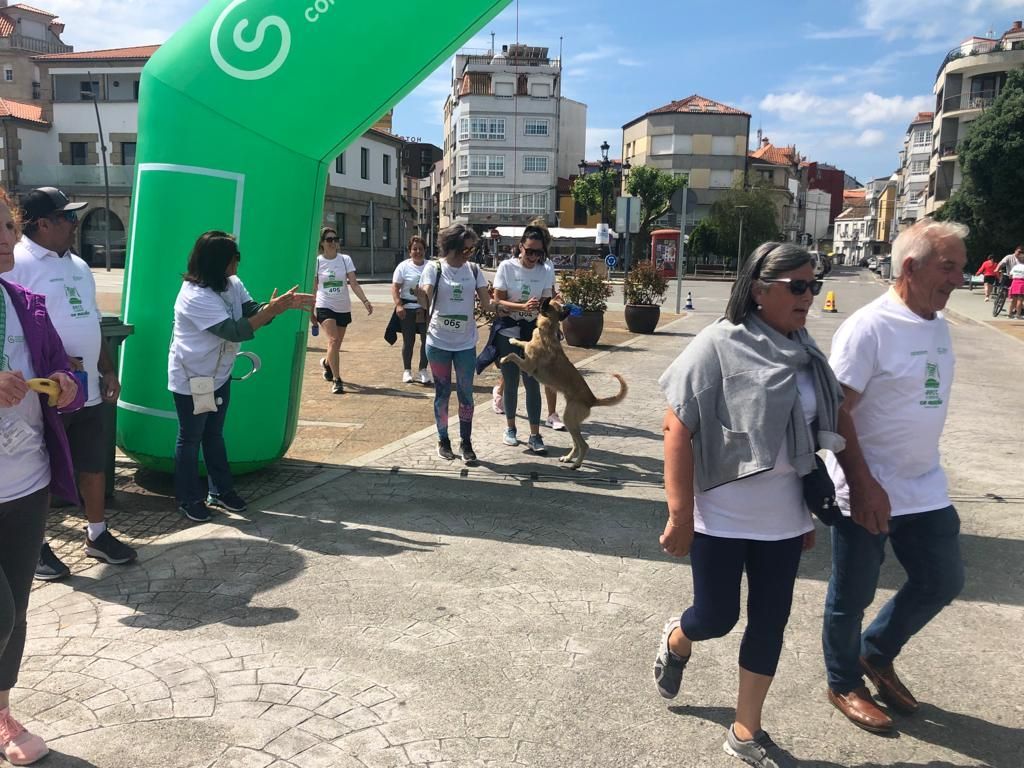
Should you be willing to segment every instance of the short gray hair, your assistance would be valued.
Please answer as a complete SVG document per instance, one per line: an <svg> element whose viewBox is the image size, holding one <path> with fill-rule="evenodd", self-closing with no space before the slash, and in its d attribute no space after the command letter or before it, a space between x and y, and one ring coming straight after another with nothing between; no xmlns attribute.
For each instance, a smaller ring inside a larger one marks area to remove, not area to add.
<svg viewBox="0 0 1024 768"><path fill-rule="evenodd" d="M902 276L905 263L910 259L920 264L935 254L935 245L943 240L955 237L962 241L969 235L969 228L965 225L955 222L941 222L931 218L925 218L901 232L893 244L891 260L891 275L895 280Z"/></svg>
<svg viewBox="0 0 1024 768"><path fill-rule="evenodd" d="M737 325L742 324L749 314L756 306L752 293L753 285L763 278L772 279L813 262L814 258L807 250L793 243L766 242L759 246L746 261L733 284L725 315L728 320Z"/></svg>

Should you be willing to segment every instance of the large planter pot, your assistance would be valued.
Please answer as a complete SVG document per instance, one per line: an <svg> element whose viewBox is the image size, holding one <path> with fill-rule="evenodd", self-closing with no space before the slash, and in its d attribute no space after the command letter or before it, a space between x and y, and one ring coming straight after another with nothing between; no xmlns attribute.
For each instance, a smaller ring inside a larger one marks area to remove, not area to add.
<svg viewBox="0 0 1024 768"><path fill-rule="evenodd" d="M626 304L624 314L627 327L632 333L647 334L654 333L660 318L660 306L654 305Z"/></svg>
<svg viewBox="0 0 1024 768"><path fill-rule="evenodd" d="M589 348L596 346L603 331L604 312L585 311L581 315L568 317L562 321L561 326L567 344L572 346Z"/></svg>

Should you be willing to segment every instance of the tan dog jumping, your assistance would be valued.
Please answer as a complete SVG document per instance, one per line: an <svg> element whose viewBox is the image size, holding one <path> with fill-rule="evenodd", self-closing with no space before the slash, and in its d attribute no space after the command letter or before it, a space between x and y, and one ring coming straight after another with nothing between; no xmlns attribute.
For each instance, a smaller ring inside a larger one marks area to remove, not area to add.
<svg viewBox="0 0 1024 768"><path fill-rule="evenodd" d="M569 312L548 297L542 301L536 328L529 342L511 338L510 343L524 350L525 359L516 354L508 354L500 360L501 365L510 362L542 384L554 388L566 398L562 420L573 441L573 448L567 455L560 457L559 461L572 464L571 469L577 469L581 465L588 449L588 445L581 435L581 425L589 416L593 406L611 406L623 401L628 391L627 384L619 374L611 374L619 381L620 391L616 396L597 399L578 370L567 358L558 337L559 323Z"/></svg>

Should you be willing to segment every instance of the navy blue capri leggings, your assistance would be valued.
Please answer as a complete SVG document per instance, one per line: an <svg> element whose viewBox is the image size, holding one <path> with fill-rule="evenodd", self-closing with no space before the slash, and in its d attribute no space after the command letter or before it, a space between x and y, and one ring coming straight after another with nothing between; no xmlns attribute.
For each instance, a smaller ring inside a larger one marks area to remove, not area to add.
<svg viewBox="0 0 1024 768"><path fill-rule="evenodd" d="M776 541L721 538L696 532L690 552L694 589L694 603L681 616L681 629L689 640L700 641L727 635L737 623L740 612L740 591L742 575L746 570L748 583L747 624L740 648L739 663L742 668L757 674L774 676L782 649L784 632L789 618L795 581L802 551L803 536Z"/></svg>

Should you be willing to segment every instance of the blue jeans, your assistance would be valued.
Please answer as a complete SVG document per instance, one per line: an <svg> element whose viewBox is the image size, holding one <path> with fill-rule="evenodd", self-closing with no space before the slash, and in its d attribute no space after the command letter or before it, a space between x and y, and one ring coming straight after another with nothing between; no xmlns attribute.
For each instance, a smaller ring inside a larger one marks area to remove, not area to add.
<svg viewBox="0 0 1024 768"><path fill-rule="evenodd" d="M208 492L215 495L231 492L234 487L223 436L223 429L230 399L230 380L215 391L215 397L219 402L217 412L193 414L193 396L173 393L179 424L175 450L175 493L180 504L206 500L207 492L201 482L198 465L201 446L208 477Z"/></svg>
<svg viewBox="0 0 1024 768"><path fill-rule="evenodd" d="M832 530L832 570L824 612L823 647L829 687L839 695L864 685L859 662L861 656L878 666L887 666L893 662L907 642L960 593L965 582L959 539L960 521L954 506L943 509L891 518L889 534L872 534L849 518L843 518ZM891 540L893 551L908 576L907 581L883 607L866 630L861 632L864 611L874 599L887 538Z"/></svg>

